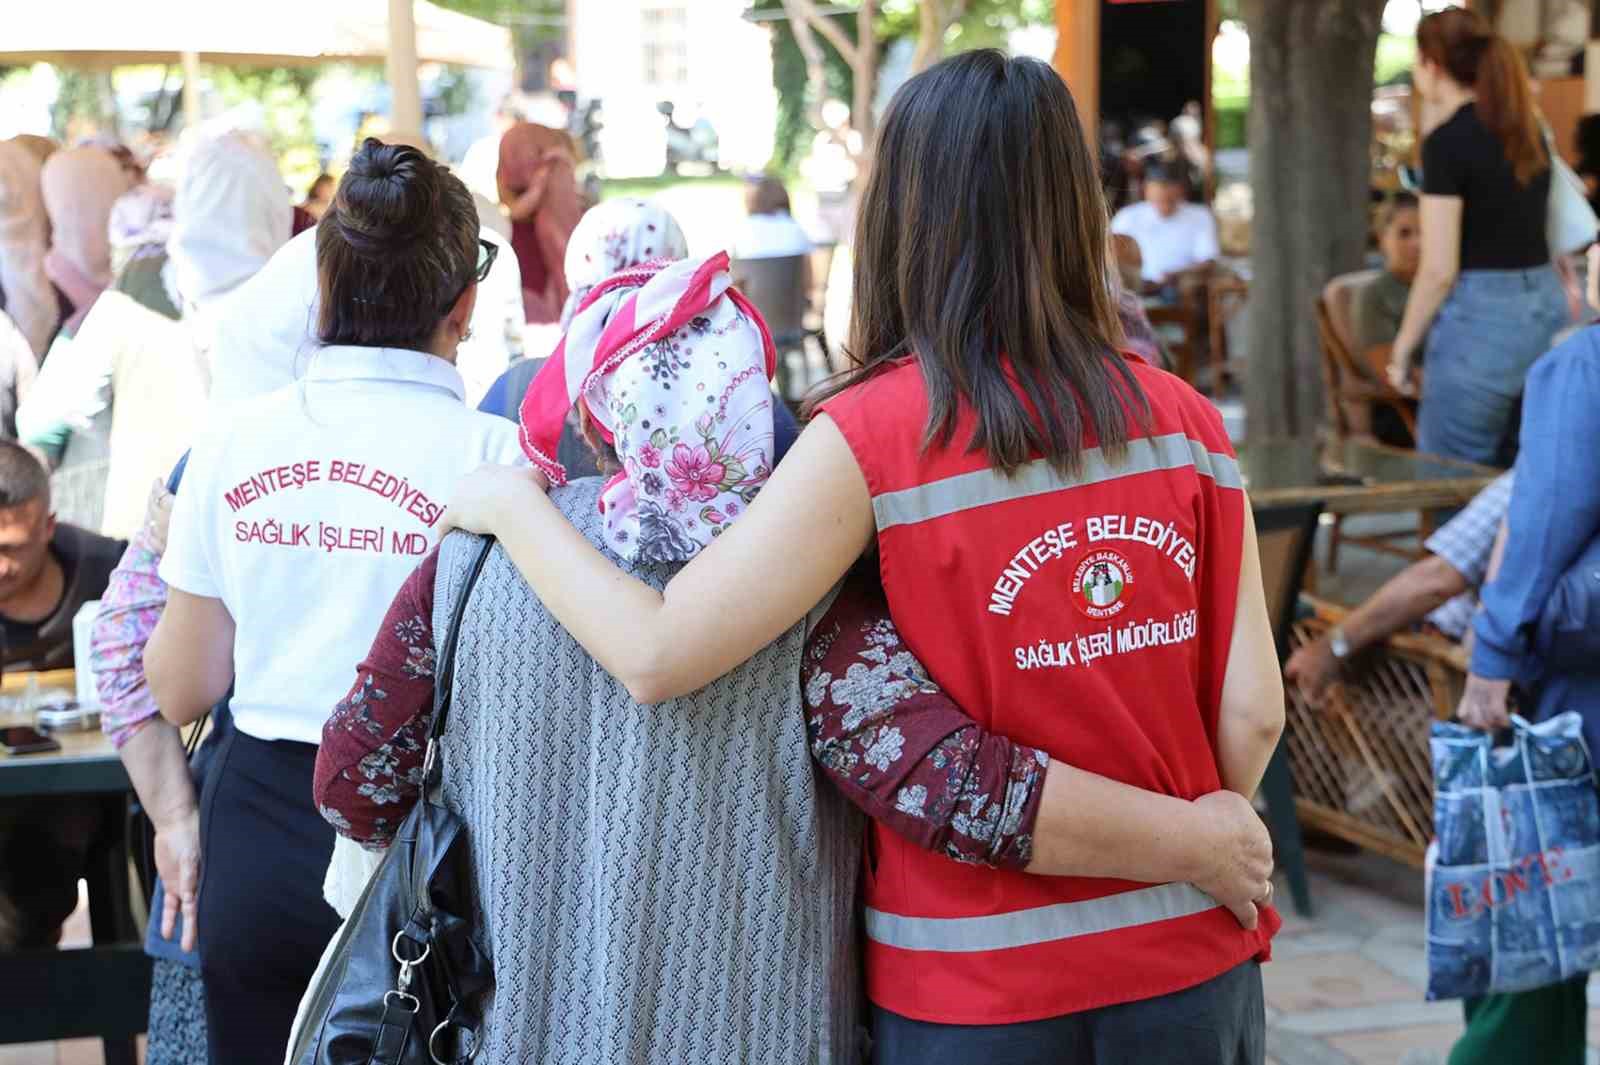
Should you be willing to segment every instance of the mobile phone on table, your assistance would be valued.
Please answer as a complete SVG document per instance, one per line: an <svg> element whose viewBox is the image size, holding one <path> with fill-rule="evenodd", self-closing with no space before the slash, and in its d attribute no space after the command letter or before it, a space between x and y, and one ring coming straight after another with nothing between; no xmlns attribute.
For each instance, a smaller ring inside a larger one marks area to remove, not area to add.
<svg viewBox="0 0 1600 1065"><path fill-rule="evenodd" d="M11 726L0 728L0 749L11 755L60 751L61 747L59 742L30 726Z"/></svg>

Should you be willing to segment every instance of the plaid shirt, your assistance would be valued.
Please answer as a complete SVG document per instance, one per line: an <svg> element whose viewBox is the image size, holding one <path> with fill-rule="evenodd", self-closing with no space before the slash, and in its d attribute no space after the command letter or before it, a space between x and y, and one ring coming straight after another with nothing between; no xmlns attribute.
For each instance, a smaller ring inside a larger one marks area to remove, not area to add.
<svg viewBox="0 0 1600 1065"><path fill-rule="evenodd" d="M1461 640L1471 625L1478 606L1477 591L1483 583L1497 534L1508 512L1514 473L1507 471L1482 490L1468 505L1425 542L1425 549L1448 563L1464 577L1471 590L1452 599L1429 614L1426 619L1452 639Z"/></svg>

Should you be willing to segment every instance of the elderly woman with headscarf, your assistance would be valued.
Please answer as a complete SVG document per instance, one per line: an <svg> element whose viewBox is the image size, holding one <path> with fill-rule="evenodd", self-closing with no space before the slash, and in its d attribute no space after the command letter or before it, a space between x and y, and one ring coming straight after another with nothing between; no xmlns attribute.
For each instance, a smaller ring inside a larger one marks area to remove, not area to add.
<svg viewBox="0 0 1600 1065"><path fill-rule="evenodd" d="M568 241L585 208L575 174L576 154L569 136L561 131L528 122L518 122L505 132L501 140L497 180L500 198L509 213L512 231L511 242L521 270L526 320L530 323L554 322L567 297L567 287L559 266L563 262Z"/></svg>
<svg viewBox="0 0 1600 1065"><path fill-rule="evenodd" d="M72 310L61 329L69 336L74 335L99 295L112 283L109 231L110 212L117 199L136 184L135 176L117 156L102 147L86 146L56 152L44 163L41 176L43 197L51 228L51 245L44 264L49 279L70 303Z"/></svg>
<svg viewBox="0 0 1600 1065"><path fill-rule="evenodd" d="M142 524L149 485L165 475L201 426L210 379L209 354L215 332L219 300L256 272L289 237L290 204L274 160L260 139L245 132L204 133L191 141L179 158L179 179L160 280L171 304L181 310L181 325L118 291L100 295L71 344L58 343L30 398L18 412L19 431L25 441L50 450L65 450L61 464L68 477L87 479L92 473L78 456L93 449L104 456L95 484L85 486L84 519L119 536L129 536Z"/></svg>
<svg viewBox="0 0 1600 1065"><path fill-rule="evenodd" d="M473 590L457 658L458 697L444 741L445 799L469 824L483 937L497 981L479 1040L485 1061L854 1062L857 978L851 927L861 823L836 793L820 788L809 763L799 681L803 631L798 627L741 670L672 707L641 707L567 636L531 594L503 553L495 552ZM556 472L557 439L575 403L618 466L614 477L578 481L556 496L583 533L649 579L663 580L739 515L773 468L773 346L759 315L728 286L727 257L635 268L594 287L525 403L521 436L528 456ZM325 726L316 773L316 802L341 835L384 846L417 794L442 605L452 604L478 545L453 535L403 586L352 689Z"/></svg>
<svg viewBox="0 0 1600 1065"><path fill-rule="evenodd" d="M59 326L62 314L43 264L49 247L49 224L41 193L41 160L25 146L14 141L0 141L0 288L5 310L26 339L36 360L43 357Z"/></svg>

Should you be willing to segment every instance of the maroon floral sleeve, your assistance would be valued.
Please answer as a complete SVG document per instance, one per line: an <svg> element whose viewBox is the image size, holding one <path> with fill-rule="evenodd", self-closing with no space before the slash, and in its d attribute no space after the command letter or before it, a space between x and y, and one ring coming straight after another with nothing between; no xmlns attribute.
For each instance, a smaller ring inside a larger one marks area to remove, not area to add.
<svg viewBox="0 0 1600 1065"><path fill-rule="evenodd" d="M355 684L334 709L324 728L315 769L314 796L320 813L341 834L369 847L386 847L419 796L427 737L432 721L435 655L432 628L433 595L437 563L437 548L409 576L389 608L367 657L357 667Z"/></svg>
<svg viewBox="0 0 1600 1065"><path fill-rule="evenodd" d="M876 581L852 577L808 639L802 672L812 753L847 799L872 817L921 846L960 861L1020 869L1028 864L1048 755L984 731L929 679L920 662L903 647ZM315 800L322 815L342 834L369 847L385 847L419 796L426 738L432 717L434 668L432 609L437 553L430 554L402 586L349 690L325 724L315 772Z"/></svg>
<svg viewBox="0 0 1600 1065"><path fill-rule="evenodd" d="M1048 754L985 731L931 681L921 663L902 644L876 579L852 575L808 640L802 676L813 756L845 796L871 817L917 845L959 861L1021 870L1030 860Z"/></svg>

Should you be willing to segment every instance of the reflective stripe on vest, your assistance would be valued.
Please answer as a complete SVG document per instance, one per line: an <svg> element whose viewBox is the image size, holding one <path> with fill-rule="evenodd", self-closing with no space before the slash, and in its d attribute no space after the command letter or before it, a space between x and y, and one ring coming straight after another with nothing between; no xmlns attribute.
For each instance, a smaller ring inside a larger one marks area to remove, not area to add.
<svg viewBox="0 0 1600 1065"><path fill-rule="evenodd" d="M1187 883L1170 883L1082 901L1063 903L995 915L961 918L921 918L893 914L866 908L866 931L869 938L884 945L909 950L957 953L1010 949L1122 929L1196 914L1219 907L1214 899Z"/></svg>
<svg viewBox="0 0 1600 1065"><path fill-rule="evenodd" d="M1099 447L1084 450L1079 472L1065 479L1042 458L1023 466L1012 476L987 468L879 495L872 500L878 530L926 521L978 507L1146 473L1191 467L1223 488L1239 489L1244 486L1237 462L1229 456L1208 450L1204 444L1179 433L1128 441L1124 455L1114 461L1107 458Z"/></svg>

